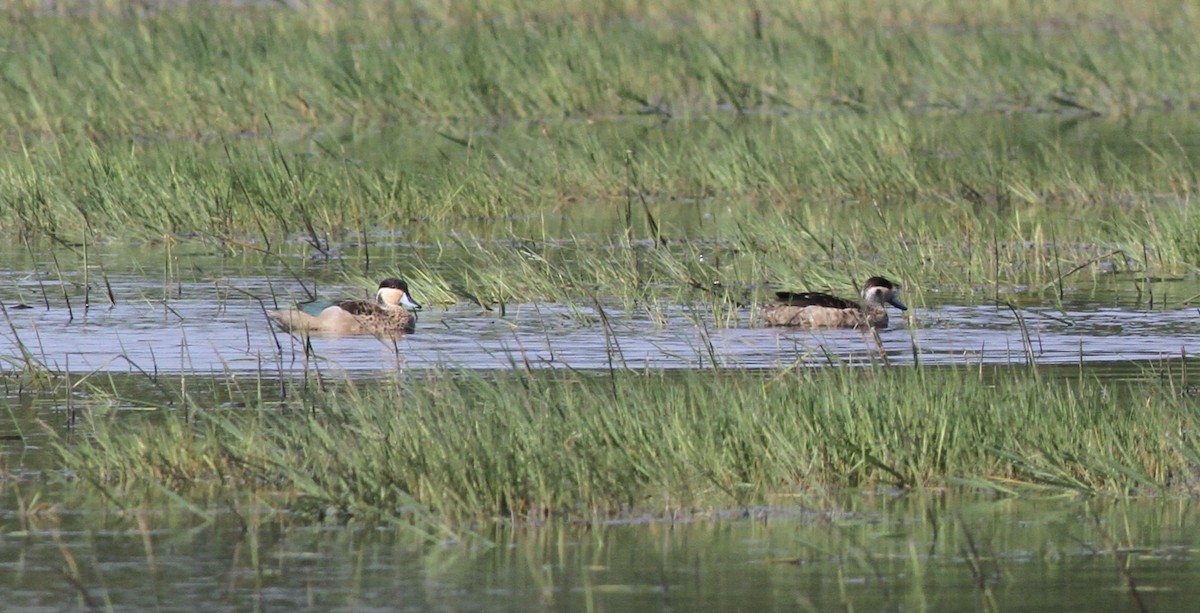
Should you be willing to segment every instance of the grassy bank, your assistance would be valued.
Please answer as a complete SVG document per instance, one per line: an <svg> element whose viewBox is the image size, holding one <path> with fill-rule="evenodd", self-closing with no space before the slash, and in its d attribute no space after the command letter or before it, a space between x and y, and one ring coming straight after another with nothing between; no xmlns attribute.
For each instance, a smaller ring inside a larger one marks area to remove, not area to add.
<svg viewBox="0 0 1200 613"><path fill-rule="evenodd" d="M498 518L607 517L629 513L663 514L762 503L793 492L868 487L934 488L960 485L1009 492L1040 488L1111 495L1141 493L1196 495L1200 450L1194 436L1200 417L1178 374L1136 385L1105 383L1082 374L1078 380L1032 378L1022 371L979 372L972 369L829 369L795 372L620 372L610 376L567 372L433 373L381 384L347 384L307 398L302 406L190 411L191 424L178 409L148 417L92 411L83 437L59 449L66 464L79 478L111 488L156 483L183 490L197 483L220 483L229 488L281 492L299 512L366 518L417 516L439 523Z"/></svg>

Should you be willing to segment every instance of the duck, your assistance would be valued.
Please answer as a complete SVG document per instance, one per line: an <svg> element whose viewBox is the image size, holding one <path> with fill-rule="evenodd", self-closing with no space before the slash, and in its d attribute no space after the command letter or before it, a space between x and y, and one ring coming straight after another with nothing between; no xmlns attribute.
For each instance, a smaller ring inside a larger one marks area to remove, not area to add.
<svg viewBox="0 0 1200 613"><path fill-rule="evenodd" d="M766 326L789 326L813 329L857 328L861 329L886 328L888 324L888 313L885 306L890 305L902 311L908 309L897 297L899 286L881 275L868 278L862 289L862 304L820 292L797 292L781 291L776 293L778 302L762 308L762 320Z"/></svg>
<svg viewBox="0 0 1200 613"><path fill-rule="evenodd" d="M286 332L320 332L340 334L366 334L391 335L414 332L417 316L412 312L423 308L410 296L407 282L398 278L386 278L379 283L375 300L347 299L336 301L320 310L315 315L301 308L268 311L268 315Z"/></svg>

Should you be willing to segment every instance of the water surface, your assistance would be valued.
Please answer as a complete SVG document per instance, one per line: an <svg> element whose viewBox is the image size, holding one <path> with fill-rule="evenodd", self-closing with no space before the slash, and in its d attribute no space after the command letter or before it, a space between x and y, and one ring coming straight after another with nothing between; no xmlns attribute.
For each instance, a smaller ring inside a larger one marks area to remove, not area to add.
<svg viewBox="0 0 1200 613"><path fill-rule="evenodd" d="M126 514L88 508L21 517L9 510L0 513L0 570L6 577L6 608L33 611L94 608L229 611L277 609L383 611L677 610L696 611L765 610L978 610L990 603L1003 610L1137 610L1134 593L1152 610L1187 610L1200 596L1195 555L1200 516L1190 503L1147 500L1126 503L1064 499L1020 500L884 494L823 497L795 496L785 507L745 509L674 520L640 520L598 525L554 524L516 529L504 525L477 536L428 542L402 529L299 527L215 508L207 519L179 510Z"/></svg>
<svg viewBox="0 0 1200 613"><path fill-rule="evenodd" d="M762 327L752 306L745 307L719 319L699 306L663 305L640 311L626 311L618 306L570 307L554 304L508 304L503 315L471 305L426 309L420 316L417 332L397 340L363 336L312 335L309 353L303 338L274 330L258 300L231 296L214 308L214 289L202 286L189 288L167 301L120 302L73 313L62 307L10 310L8 327L0 329L0 355L13 365L23 362L23 346L43 365L58 372L257 373L286 374L317 367L339 372L364 372L447 367L488 369L518 366L586 369L735 367L758 368L883 360L893 363L958 364L1057 364L1172 359L1200 352L1200 314L1193 308L1153 309L1115 306L1023 307L1017 310L994 304L914 306L907 316L893 311L892 326L875 337L855 330L816 331ZM267 287L268 279L240 279L244 287ZM134 289L115 285L116 292L132 293ZM610 325L601 325L600 308Z"/></svg>

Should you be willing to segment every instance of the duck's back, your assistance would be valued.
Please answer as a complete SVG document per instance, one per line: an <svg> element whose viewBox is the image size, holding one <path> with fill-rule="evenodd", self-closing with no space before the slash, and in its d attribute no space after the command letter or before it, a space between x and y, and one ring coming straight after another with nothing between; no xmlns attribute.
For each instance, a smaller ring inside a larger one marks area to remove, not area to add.
<svg viewBox="0 0 1200 613"><path fill-rule="evenodd" d="M331 309L334 309L355 317L377 317L389 312L377 303L364 300L352 299L347 299L336 302L322 312L322 316Z"/></svg>
<svg viewBox="0 0 1200 613"><path fill-rule="evenodd" d="M415 316L402 309L389 309L373 302L362 300L341 300L322 309L316 316L297 309L269 312L287 331L297 331L343 333L385 333L412 332L415 326Z"/></svg>
<svg viewBox="0 0 1200 613"><path fill-rule="evenodd" d="M858 303L821 292L800 292L780 291L775 293L779 304L788 306L803 307L812 306L836 309L843 309L860 308Z"/></svg>

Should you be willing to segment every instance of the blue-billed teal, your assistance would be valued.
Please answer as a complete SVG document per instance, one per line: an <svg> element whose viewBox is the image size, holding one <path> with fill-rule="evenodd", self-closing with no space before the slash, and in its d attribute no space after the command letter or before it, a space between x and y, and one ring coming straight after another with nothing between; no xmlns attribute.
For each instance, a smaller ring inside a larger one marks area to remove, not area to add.
<svg viewBox="0 0 1200 613"><path fill-rule="evenodd" d="M768 326L794 326L812 329L845 328L885 328L888 324L886 305L891 305L903 311L908 308L895 296L900 287L884 277L874 276L867 280L862 291L863 300L861 304L824 293L816 292L777 292L778 302L764 307L762 311L763 323Z"/></svg>
<svg viewBox="0 0 1200 613"><path fill-rule="evenodd" d="M349 299L337 301L322 309L315 315L300 308L271 311L267 312L285 331L308 332L321 332L345 334L396 334L414 332L417 316L409 310L418 310L423 307L412 299L406 282L396 278L387 278L380 282L376 295L376 300Z"/></svg>

